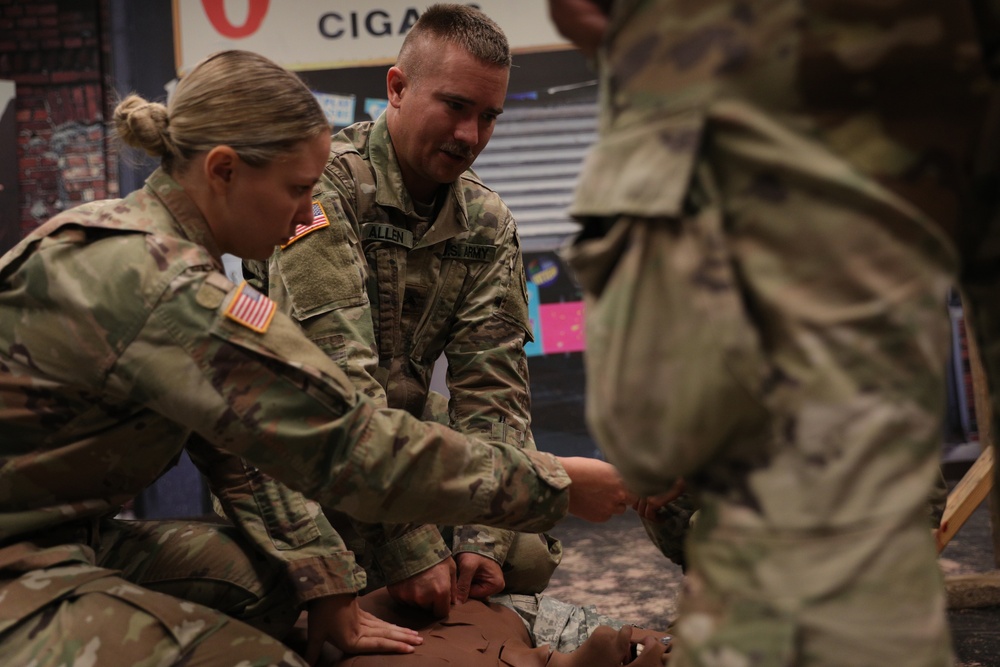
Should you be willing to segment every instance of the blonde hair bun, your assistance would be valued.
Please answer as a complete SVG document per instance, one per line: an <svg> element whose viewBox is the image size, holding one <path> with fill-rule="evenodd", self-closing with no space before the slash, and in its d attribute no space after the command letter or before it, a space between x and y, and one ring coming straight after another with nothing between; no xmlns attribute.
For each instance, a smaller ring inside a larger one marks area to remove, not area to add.
<svg viewBox="0 0 1000 667"><path fill-rule="evenodd" d="M136 94L131 94L121 101L114 110L113 121L117 135L127 145L141 149L151 156L161 158L175 153L169 139L169 116L167 108L162 104L148 101Z"/></svg>

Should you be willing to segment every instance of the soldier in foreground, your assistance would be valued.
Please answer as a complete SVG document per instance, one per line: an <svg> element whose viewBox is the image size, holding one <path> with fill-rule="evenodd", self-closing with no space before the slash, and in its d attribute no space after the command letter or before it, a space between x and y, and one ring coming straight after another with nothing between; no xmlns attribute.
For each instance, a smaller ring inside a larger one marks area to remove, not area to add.
<svg viewBox="0 0 1000 667"><path fill-rule="evenodd" d="M522 530L546 530L568 510L590 519L609 518L587 502L583 477L611 468L598 461L567 461L565 470L553 456L469 439L440 425L422 423L402 411L381 409L356 392L346 376L264 297L246 285L235 286L222 275L221 254L265 258L311 216L311 193L329 154L329 130L322 112L309 90L292 74L256 54L232 50L205 59L181 80L168 109L131 95L116 108L115 124L123 140L163 159L144 187L121 200L97 202L55 216L0 259L0 625L0 656L10 665L305 665L305 661L278 641L307 606L310 659L327 639L348 651L411 650L417 635L362 612L352 591L340 589L336 536L321 518L289 524L300 508L260 494L260 476L272 475L300 493L368 521L482 521ZM236 527L192 522L122 522L110 517L174 462L186 444Z"/></svg>
<svg viewBox="0 0 1000 667"><path fill-rule="evenodd" d="M601 138L586 161L573 211L585 228L567 252L587 295L588 420L604 451L636 493L658 494L682 476L702 508L687 543L687 579L671 665L879 665L941 667L952 664L941 577L926 520L926 501L938 472L949 330L944 300L963 260L962 284L974 312L988 370L997 379L1000 345L997 197L996 88L988 70L999 37L990 3L731 1L549 0L553 18L561 32L598 59L602 98Z"/></svg>
<svg viewBox="0 0 1000 667"><path fill-rule="evenodd" d="M307 336L329 355L363 392L387 407L404 409L416 417L441 421L468 435L532 450L530 400L525 342L530 336L525 278L515 221L502 200L469 169L489 141L504 104L512 57L501 28L479 10L462 5L435 5L427 9L410 30L387 77L388 110L376 121L355 124L334 136L329 161L316 191L314 221L301 229L266 264L249 262L247 268L264 291L302 326ZM369 585L379 585L382 574L394 598L446 615L451 603L507 592L534 593L542 592L562 554L559 542L540 534L521 534L481 525L448 527L442 532L434 525L356 526L367 541L362 547L348 536L353 552L373 551L376 562L367 564ZM448 361L449 402L429 390L434 364L443 354ZM605 500L622 511L633 501L614 472L607 478ZM353 527L335 519L335 525L348 535ZM344 571L356 567L350 557Z"/></svg>

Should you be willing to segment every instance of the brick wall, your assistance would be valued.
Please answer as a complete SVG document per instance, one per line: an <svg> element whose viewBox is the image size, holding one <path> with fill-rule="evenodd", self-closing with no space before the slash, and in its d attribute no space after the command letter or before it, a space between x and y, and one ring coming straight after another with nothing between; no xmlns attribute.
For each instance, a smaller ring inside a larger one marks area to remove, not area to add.
<svg viewBox="0 0 1000 667"><path fill-rule="evenodd" d="M108 151L108 135L104 122L111 104L110 42L107 0L0 0L0 79L14 80L17 87L16 109L20 203L20 237L56 213L86 201L118 196L117 162Z"/></svg>

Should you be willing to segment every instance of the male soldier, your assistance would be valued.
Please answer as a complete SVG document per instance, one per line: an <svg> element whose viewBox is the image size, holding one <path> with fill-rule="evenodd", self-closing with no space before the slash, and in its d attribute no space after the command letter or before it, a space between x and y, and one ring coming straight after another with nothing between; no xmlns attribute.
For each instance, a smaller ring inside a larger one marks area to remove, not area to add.
<svg viewBox="0 0 1000 667"><path fill-rule="evenodd" d="M330 160L316 192L314 224L302 228L265 266L249 265L263 289L300 323L310 338L332 357L367 395L414 415L448 422L459 431L533 450L525 343L530 336L525 279L514 219L498 195L488 188L468 169L489 140L504 103L511 62L509 46L501 29L480 11L463 5L434 5L427 10L409 32L387 79L389 106L380 119L351 126L334 137ZM387 526L383 528L359 527L372 546L393 597L446 614L452 599L483 598L505 589L523 593L541 592L561 556L561 546L543 536L469 525L448 529L450 545L435 526ZM447 356L450 400L445 410L442 398L429 390L433 367L442 354ZM628 499L617 480L608 480L610 496L624 508ZM454 593L456 561L459 575Z"/></svg>
<svg viewBox="0 0 1000 667"><path fill-rule="evenodd" d="M221 275L221 253L264 259L311 215L311 192L329 156L330 132L315 97L297 77L257 53L228 50L206 58L184 77L167 107L131 94L115 108L115 127L123 141L162 159L144 187L121 199L90 203L52 218L0 259L0 646L3 665L307 665L275 639L296 620L300 603L309 605L307 651L317 652L326 637L352 651L386 648L381 639L409 651L416 637L362 614L352 590L341 588L336 554L318 548L326 537L316 521L288 522L299 509L258 493L259 472L240 463L239 456L302 493L369 521L486 521L516 529L545 530L568 508L581 511L572 460L563 471L551 455L480 442L361 398L340 369L264 296ZM162 474L186 447L210 477L211 485L244 531L205 522L118 521L117 509Z"/></svg>
<svg viewBox="0 0 1000 667"><path fill-rule="evenodd" d="M994 48L1000 37L986 3L752 1L550 0L551 15L562 33L598 58L602 90L601 138L585 165L573 210L585 227L568 253L587 294L588 423L634 492L658 494L682 476L702 507L687 544L688 578L671 665L948 665L952 662L940 577L924 508L938 470L948 333L944 295L956 277L956 245L966 263L962 281L977 311L986 362L996 378L1000 356L996 299L1000 248L995 220L997 135L988 122L997 100L982 48Z"/></svg>

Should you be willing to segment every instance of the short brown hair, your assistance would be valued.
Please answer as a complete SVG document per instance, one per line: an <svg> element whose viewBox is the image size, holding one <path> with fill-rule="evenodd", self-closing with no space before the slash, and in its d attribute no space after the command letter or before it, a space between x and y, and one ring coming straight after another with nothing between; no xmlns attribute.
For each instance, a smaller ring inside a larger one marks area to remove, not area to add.
<svg viewBox="0 0 1000 667"><path fill-rule="evenodd" d="M507 38L500 27L482 11L465 5L455 4L434 4L425 11L407 34L397 57L396 66L412 79L417 79L423 68L424 49L419 48L428 39L444 40L458 45L485 64L507 68L511 66L512 58Z"/></svg>

